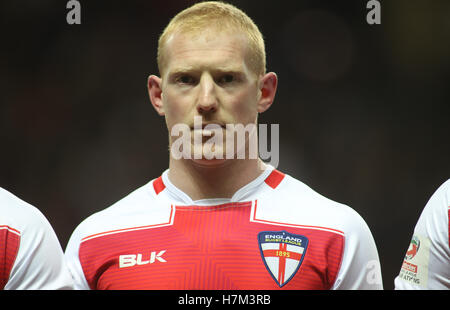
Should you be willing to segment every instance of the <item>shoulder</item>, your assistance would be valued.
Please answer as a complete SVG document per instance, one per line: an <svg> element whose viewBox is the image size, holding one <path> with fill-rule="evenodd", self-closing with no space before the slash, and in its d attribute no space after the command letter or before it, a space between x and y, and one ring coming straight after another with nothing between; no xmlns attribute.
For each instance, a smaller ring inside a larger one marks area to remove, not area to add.
<svg viewBox="0 0 450 310"><path fill-rule="evenodd" d="M301 181L285 173L284 178L278 185L273 192L267 192L266 200L273 204L277 205L277 208L273 208L270 212L273 216L279 217L285 220L294 221L313 226L326 227L340 231L346 234L362 230L367 230L367 226L363 218L354 209L349 206L326 197Z"/></svg>
<svg viewBox="0 0 450 310"><path fill-rule="evenodd" d="M431 233L431 230L442 231L447 231L448 227L448 222L450 214L450 179L449 179L438 187L435 191L430 197L422 211L415 229L419 231L425 230Z"/></svg>
<svg viewBox="0 0 450 310"><path fill-rule="evenodd" d="M370 230L363 218L352 207L326 197L302 182L288 175L284 175L283 179L273 191L268 190L264 191L265 196L257 203L255 218L272 223L301 228L310 236L316 235L321 244L328 244L323 248L328 248L328 245L340 241L342 245L339 271L332 289L359 289L363 288L378 289L382 287L377 248ZM370 271L374 272L374 280L365 281L369 276Z"/></svg>
<svg viewBox="0 0 450 310"><path fill-rule="evenodd" d="M79 224L72 234L71 239L77 239L77 244L84 238L94 235L124 229L148 225L149 222L149 214L153 215L150 218L158 218L158 215L161 211L162 200L156 194L153 185L155 179L133 191L126 196L110 206L89 216Z"/></svg>
<svg viewBox="0 0 450 310"><path fill-rule="evenodd" d="M10 192L0 187L0 226L9 227L16 230L21 234L28 232L35 232L43 229L47 229L51 226L45 217L39 209L19 198Z"/></svg>
<svg viewBox="0 0 450 310"><path fill-rule="evenodd" d="M427 202L420 216L415 228L416 232L425 234L430 236L431 238L440 239L442 243L448 244L450 208L450 179L449 179L437 188L435 192L431 196Z"/></svg>
<svg viewBox="0 0 450 310"><path fill-rule="evenodd" d="M447 194L447 201L450 201L448 200L450 193L450 179L449 179L443 183L438 189L437 191L442 191Z"/></svg>
<svg viewBox="0 0 450 310"><path fill-rule="evenodd" d="M437 208L442 207L446 209L450 207L450 179L447 180L447 181L440 185L432 195L427 203L427 206L432 205L432 206L436 206Z"/></svg>
<svg viewBox="0 0 450 310"><path fill-rule="evenodd" d="M0 233L7 233L0 237L7 241L1 245L7 256L9 256L9 265L5 267L8 274L8 280L5 284L4 289L68 289L72 288L72 281L69 273L65 266L63 258L63 253L58 239L51 225L43 214L35 207L3 189L0 189Z"/></svg>

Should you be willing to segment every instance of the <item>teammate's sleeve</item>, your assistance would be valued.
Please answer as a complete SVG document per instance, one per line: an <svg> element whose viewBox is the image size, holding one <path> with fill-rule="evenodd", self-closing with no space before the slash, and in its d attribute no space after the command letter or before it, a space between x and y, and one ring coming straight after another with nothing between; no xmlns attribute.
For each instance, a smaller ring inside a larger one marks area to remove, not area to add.
<svg viewBox="0 0 450 310"><path fill-rule="evenodd" d="M449 241L450 191L450 179L439 187L431 197L425 206L414 229L410 244L405 254L403 262L398 275L394 281L395 289L400 290L423 289L450 289L450 245Z"/></svg>
<svg viewBox="0 0 450 310"><path fill-rule="evenodd" d="M46 218L38 209L29 204L21 215L21 222L25 223L21 226L19 246L16 256L7 281L4 287L5 290L44 290L73 289L73 283L65 261L63 252L58 239L52 227Z"/></svg>
<svg viewBox="0 0 450 310"><path fill-rule="evenodd" d="M87 290L91 289L89 286L84 274L83 269L80 262L79 255L79 250L81 242L82 236L82 228L83 222L75 230L70 238L65 251L65 256L67 263L68 268L74 282L74 288L77 290Z"/></svg>
<svg viewBox="0 0 450 310"><path fill-rule="evenodd" d="M377 248L371 232L368 226L362 217L354 210L350 210L350 214L346 218L346 224L347 228L345 232L344 253L340 268L332 289L339 290L383 290L381 268Z"/></svg>

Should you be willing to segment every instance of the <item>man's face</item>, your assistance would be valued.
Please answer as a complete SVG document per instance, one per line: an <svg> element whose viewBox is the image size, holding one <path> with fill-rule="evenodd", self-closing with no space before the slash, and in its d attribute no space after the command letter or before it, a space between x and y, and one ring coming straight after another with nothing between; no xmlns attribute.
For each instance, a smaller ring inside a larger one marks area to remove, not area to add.
<svg viewBox="0 0 450 310"><path fill-rule="evenodd" d="M163 111L169 131L169 136L175 124L185 124L190 127L192 138L200 136L203 144L211 138L209 130L194 130L194 117L201 117L203 126L207 124L216 124L222 126L222 135L226 136L226 124L256 124L258 112L258 101L261 95L259 77L248 67L248 45L246 37L240 34L220 33L206 30L206 34L197 35L185 34L176 34L169 38L164 49L167 59L161 80L161 98ZM170 137L171 144L176 137ZM219 147L216 143L215 147Z"/></svg>

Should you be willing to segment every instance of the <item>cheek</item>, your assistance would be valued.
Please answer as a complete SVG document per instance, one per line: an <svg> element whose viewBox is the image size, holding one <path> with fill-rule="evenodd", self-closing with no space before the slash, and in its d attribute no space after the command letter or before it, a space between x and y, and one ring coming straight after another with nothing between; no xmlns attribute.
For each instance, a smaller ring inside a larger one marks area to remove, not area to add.
<svg viewBox="0 0 450 310"><path fill-rule="evenodd" d="M255 122L258 113L257 110L257 103L255 94L252 92L245 92L236 97L234 102L232 106L233 113L237 119L239 119L241 123L251 123Z"/></svg>
<svg viewBox="0 0 450 310"><path fill-rule="evenodd" d="M166 117L166 123L169 125L173 125L176 123L182 123L183 121L189 113L189 106L184 97L174 96L170 93L166 93L163 101L164 109Z"/></svg>

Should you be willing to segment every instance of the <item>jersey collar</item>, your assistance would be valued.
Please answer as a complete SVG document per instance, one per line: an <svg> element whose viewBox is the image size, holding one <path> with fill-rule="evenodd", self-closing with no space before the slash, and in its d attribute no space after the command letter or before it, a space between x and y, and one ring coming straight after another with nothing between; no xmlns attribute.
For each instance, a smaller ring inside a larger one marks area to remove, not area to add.
<svg viewBox="0 0 450 310"><path fill-rule="evenodd" d="M178 201L182 204L187 205L195 205L208 206L221 204L233 202L238 202L242 201L257 189L261 186L274 169L274 167L270 165L266 164L266 169L258 177L235 192L231 198L216 198L210 199L192 200L190 196L175 186L169 179L168 175L169 169L166 170L162 173L161 178L162 186L167 189L167 194L171 196L171 199Z"/></svg>

